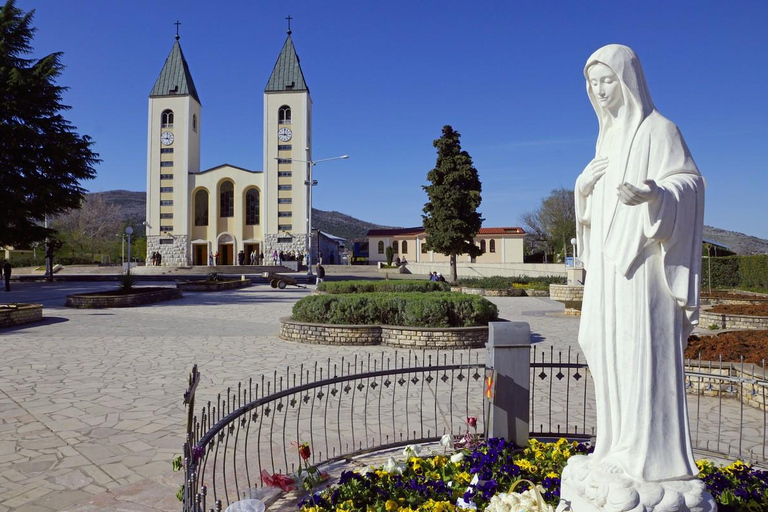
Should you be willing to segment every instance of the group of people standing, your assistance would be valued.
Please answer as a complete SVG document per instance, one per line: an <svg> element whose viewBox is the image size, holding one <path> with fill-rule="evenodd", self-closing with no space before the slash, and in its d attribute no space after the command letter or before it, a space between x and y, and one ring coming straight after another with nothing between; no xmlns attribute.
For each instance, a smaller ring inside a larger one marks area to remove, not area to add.
<svg viewBox="0 0 768 512"><path fill-rule="evenodd" d="M274 265L280 265L284 261L298 261L300 266L303 262L305 257L299 250L285 252L274 250L272 257L272 261Z"/></svg>
<svg viewBox="0 0 768 512"><path fill-rule="evenodd" d="M160 266L162 261L162 257L160 253L158 252L153 252L150 258L150 262L151 266Z"/></svg>
<svg viewBox="0 0 768 512"><path fill-rule="evenodd" d="M431 281L442 282L446 282L446 280L441 273L437 272L431 272L430 275L429 280Z"/></svg>

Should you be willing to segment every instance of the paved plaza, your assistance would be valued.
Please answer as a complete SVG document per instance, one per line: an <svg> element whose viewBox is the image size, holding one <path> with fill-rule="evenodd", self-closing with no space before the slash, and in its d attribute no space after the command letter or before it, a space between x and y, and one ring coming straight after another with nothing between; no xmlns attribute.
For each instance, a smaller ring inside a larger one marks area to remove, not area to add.
<svg viewBox="0 0 768 512"><path fill-rule="evenodd" d="M380 347L346 349L281 341L277 336L280 317L288 316L294 302L312 291L294 288L279 291L264 285L218 293L188 293L180 300L142 307L125 309L80 310L63 307L66 294L115 287L114 283L14 283L12 292L2 296L3 301L44 303L44 322L0 331L0 511L23 510L27 512L112 510L119 511L181 510L175 495L182 475L171 471L171 459L181 453L186 417L182 401L187 375L194 363L198 363L202 376L197 403L216 398L216 393L241 380L304 363L353 355L380 354L394 350ZM563 305L545 298L494 298L503 319L530 322L534 340L542 350L575 348L579 318L562 315ZM761 423L762 413L746 411Z"/></svg>

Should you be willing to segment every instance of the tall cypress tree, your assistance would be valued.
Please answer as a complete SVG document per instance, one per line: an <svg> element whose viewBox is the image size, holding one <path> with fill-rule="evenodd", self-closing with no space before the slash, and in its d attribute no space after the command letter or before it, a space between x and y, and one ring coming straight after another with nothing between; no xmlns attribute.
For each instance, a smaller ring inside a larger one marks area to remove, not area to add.
<svg viewBox="0 0 768 512"><path fill-rule="evenodd" d="M35 30L32 24L34 11L25 13L15 6L15 0L7 0L0 13L0 245L23 246L54 234L54 230L46 229L41 225L46 218L80 206L85 190L78 184L82 180L95 178L96 173L94 165L100 161L91 148L93 143L89 137L78 135L74 126L62 116L62 112L71 108L61 103L62 94L67 88L56 85L56 79L62 73L61 53L54 53L37 60L23 58L33 52L31 44Z"/></svg>
<svg viewBox="0 0 768 512"><path fill-rule="evenodd" d="M432 184L423 187L429 198L423 209L423 226L426 232L426 243L427 249L450 256L450 281L455 282L457 278L456 260L458 254L467 254L473 257L481 255L480 248L474 244L474 239L480 229L483 219L477 209L481 202L481 194L482 186L476 169L469 154L461 149L459 133L447 124L442 130L442 137L432 142L438 153L435 168L428 172L427 178Z"/></svg>

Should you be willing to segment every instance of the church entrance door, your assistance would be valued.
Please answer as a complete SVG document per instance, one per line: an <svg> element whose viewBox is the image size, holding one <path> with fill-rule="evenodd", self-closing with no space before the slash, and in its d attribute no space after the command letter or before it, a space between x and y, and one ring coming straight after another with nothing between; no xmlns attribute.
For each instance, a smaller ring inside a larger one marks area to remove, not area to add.
<svg viewBox="0 0 768 512"><path fill-rule="evenodd" d="M250 255L254 250L256 254L256 264L258 264L259 244L245 244L244 249L246 257L246 265L250 265Z"/></svg>
<svg viewBox="0 0 768 512"><path fill-rule="evenodd" d="M207 244L194 244L193 261L193 265L208 265L208 257Z"/></svg>
<svg viewBox="0 0 768 512"><path fill-rule="evenodd" d="M225 243L219 245L219 265L233 265L233 247L234 247L232 243Z"/></svg>

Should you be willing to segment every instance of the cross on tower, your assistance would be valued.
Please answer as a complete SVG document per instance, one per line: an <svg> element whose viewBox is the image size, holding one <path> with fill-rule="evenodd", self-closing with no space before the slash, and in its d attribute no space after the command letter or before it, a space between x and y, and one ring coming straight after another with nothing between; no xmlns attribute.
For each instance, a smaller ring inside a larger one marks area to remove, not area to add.
<svg viewBox="0 0 768 512"><path fill-rule="evenodd" d="M180 39L179 32L179 27L181 24L178 20L174 23L176 26L176 37L175 35L176 40L178 40Z"/></svg>
<svg viewBox="0 0 768 512"><path fill-rule="evenodd" d="M287 34L290 35L292 34L291 27L291 21L293 18L289 15L286 19L288 22L288 27Z"/></svg>

